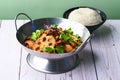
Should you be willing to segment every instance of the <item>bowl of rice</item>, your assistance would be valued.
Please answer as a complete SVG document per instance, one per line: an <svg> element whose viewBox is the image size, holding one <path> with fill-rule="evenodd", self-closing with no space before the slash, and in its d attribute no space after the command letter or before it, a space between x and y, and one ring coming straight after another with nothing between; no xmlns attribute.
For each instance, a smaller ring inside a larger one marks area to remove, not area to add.
<svg viewBox="0 0 120 80"><path fill-rule="evenodd" d="M94 31L100 27L106 20L107 18L106 14L102 11L96 8L84 6L80 6L82 7L74 7L69 9L64 12L63 17L69 19L69 20L73 20L78 22L86 26L90 32L90 33L94 33L92 32Z"/></svg>

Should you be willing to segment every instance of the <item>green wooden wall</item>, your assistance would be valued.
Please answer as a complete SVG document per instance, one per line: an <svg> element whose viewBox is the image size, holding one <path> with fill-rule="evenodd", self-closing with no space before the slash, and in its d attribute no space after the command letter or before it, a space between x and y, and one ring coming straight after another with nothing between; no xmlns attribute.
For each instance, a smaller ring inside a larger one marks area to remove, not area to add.
<svg viewBox="0 0 120 80"><path fill-rule="evenodd" d="M82 6L87 6L94 7L100 9L105 12L109 20L110 19L120 19L120 0L0 0L0 19L14 19L14 17L15 17L17 13L23 12L28 14L32 17L31 18L35 19L45 17L62 17L64 12L68 9L73 7Z"/></svg>

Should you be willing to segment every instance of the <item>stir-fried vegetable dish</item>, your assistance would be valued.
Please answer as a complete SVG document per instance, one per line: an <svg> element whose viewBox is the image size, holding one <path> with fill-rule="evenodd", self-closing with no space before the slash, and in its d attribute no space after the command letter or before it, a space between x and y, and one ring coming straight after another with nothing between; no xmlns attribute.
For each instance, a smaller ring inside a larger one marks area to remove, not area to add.
<svg viewBox="0 0 120 80"><path fill-rule="evenodd" d="M76 49L77 47L81 45L82 42L79 35L78 34L74 34L71 28L66 29L64 30L60 27L59 27L56 25L49 25L51 26L46 25L44 26L48 28L46 30L42 29L37 30L34 32L32 32L32 34L26 38L25 42L24 42L26 47L30 48L31 49L36 51L48 53L53 54L51 53L58 54L67 53L72 51Z"/></svg>

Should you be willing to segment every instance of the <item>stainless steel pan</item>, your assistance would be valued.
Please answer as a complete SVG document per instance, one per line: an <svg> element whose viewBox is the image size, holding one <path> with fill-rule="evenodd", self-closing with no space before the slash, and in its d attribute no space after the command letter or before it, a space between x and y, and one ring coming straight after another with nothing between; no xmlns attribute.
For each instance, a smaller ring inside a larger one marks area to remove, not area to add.
<svg viewBox="0 0 120 80"><path fill-rule="evenodd" d="M80 53L83 48L89 40L91 37L89 36L91 36L89 31L86 27L79 23L72 21L62 18L42 18L34 20L33 20L28 16L24 13L19 13L16 18L15 21L17 31L16 36L19 43L20 41L20 43L28 52L29 53L34 55L37 56L44 58L51 59L58 59L67 57ZM27 47L24 46L24 40L25 40L27 36L31 35L31 33L37 29L45 29L44 24L49 25L56 24L64 29L66 28L66 29L70 27L71 27L74 33L79 35L81 38L83 42L79 48L74 51L69 53L57 54L47 54L40 52L35 51L27 48ZM23 15L27 16L30 20L31 21L24 24L18 29L17 30L17 25L16 21L19 15Z"/></svg>
<svg viewBox="0 0 120 80"><path fill-rule="evenodd" d="M89 41L91 39L91 35L92 36L87 28L81 24L73 21L67 20L69 19L59 18L42 18L34 20L31 19L27 14L23 13L19 13L16 17L15 20L15 24L17 32L16 33L16 37L18 41L22 46L23 48L27 50L29 54L28 53L27 59L26 59L29 65L33 68L38 71L41 71L47 73L61 73L66 72L73 69L74 68L78 65L80 60L79 59L79 55L77 54L80 54L82 50ZM49 25L56 24L64 29L66 29L70 27L70 29L71 27L74 33L79 35L81 38L83 42L80 47L79 47L74 51L69 53L55 54L48 54L40 52L35 51L28 48L24 46L24 42L27 36L31 35L31 33L37 29L45 29L44 24ZM21 26L19 27L21 28L17 28L17 19L19 15L25 15L28 19L29 17L30 21L26 23Z"/></svg>

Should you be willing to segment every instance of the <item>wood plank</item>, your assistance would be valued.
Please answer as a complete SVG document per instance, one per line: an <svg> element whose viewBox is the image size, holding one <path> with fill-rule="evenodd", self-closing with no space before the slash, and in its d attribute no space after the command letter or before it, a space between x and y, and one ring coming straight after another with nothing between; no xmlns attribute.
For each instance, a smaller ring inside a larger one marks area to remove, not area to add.
<svg viewBox="0 0 120 80"><path fill-rule="evenodd" d="M19 78L19 65L21 48L18 44L20 43L17 42L16 35L16 30L14 24L14 20L2 20L0 31L0 46L1 44L0 49L0 54L1 52L0 60L0 64L1 62L0 67L0 80L18 80ZM19 22L18 20L18 23L21 23L21 21Z"/></svg>
<svg viewBox="0 0 120 80"><path fill-rule="evenodd" d="M80 54L80 61L81 59L79 66L75 69L72 71L72 76L73 80L97 80L96 73L94 65L94 61L92 51L90 46L90 42L89 42Z"/></svg>
<svg viewBox="0 0 120 80"><path fill-rule="evenodd" d="M63 74L46 74L46 80L66 80L65 77L65 73L61 73Z"/></svg>
<svg viewBox="0 0 120 80"><path fill-rule="evenodd" d="M115 20L107 20L109 21L105 21L107 22L95 32L95 35L93 39L92 40L92 44L93 52L96 57L95 63L98 79L99 80L120 80L120 53L119 55L120 51L119 52L120 48L120 35L119 37L120 33L120 29L119 24L120 26L120 20L116 21L118 20L113 21Z"/></svg>

